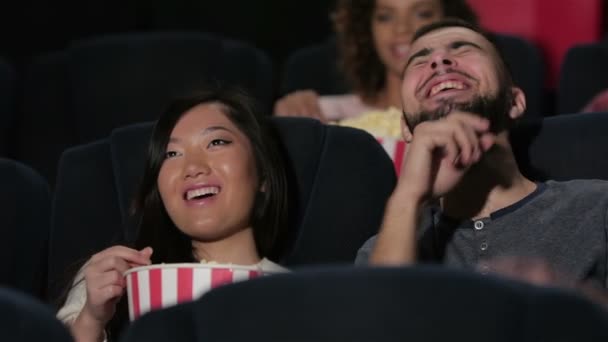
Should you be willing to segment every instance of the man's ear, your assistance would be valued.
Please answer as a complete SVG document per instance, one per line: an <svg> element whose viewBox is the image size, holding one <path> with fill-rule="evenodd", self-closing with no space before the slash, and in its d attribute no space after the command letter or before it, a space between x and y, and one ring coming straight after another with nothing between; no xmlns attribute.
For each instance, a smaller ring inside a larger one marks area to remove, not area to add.
<svg viewBox="0 0 608 342"><path fill-rule="evenodd" d="M526 100L525 95L521 88L517 87L512 87L511 89L513 96L513 103L509 115L512 120L518 119L522 116L526 109Z"/></svg>

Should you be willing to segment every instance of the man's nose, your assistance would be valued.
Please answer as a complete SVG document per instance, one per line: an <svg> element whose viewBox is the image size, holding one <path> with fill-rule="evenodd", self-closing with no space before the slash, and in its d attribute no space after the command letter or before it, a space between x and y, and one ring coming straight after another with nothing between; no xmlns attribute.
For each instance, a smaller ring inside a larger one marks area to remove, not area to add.
<svg viewBox="0 0 608 342"><path fill-rule="evenodd" d="M445 54L437 54L437 55L433 57L431 64L431 69L436 69L444 67L449 67L454 66L455 62L454 61L449 55Z"/></svg>

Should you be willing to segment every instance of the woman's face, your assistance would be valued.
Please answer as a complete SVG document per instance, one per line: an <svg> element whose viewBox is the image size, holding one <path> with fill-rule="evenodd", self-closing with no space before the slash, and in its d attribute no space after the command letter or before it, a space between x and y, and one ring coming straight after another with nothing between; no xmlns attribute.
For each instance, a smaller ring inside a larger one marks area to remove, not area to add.
<svg viewBox="0 0 608 342"><path fill-rule="evenodd" d="M227 238L236 233L250 228L250 219L256 194L260 189L251 143L248 139L226 116L221 105L216 103L210 103L196 106L184 114L173 129L166 151L166 156L159 173L157 183L163 203L171 219L178 228L196 241L205 242L213 242Z"/></svg>
<svg viewBox="0 0 608 342"><path fill-rule="evenodd" d="M422 26L438 20L443 17L443 9L440 0L376 0L372 16L372 33L376 50L388 73L400 75L405 65L407 55L409 51L411 39L415 31Z"/></svg>

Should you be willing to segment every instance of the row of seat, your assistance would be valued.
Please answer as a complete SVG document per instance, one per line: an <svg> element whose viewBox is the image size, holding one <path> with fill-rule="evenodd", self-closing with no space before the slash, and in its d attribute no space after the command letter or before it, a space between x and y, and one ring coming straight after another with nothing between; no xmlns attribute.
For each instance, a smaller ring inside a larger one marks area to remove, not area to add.
<svg viewBox="0 0 608 342"><path fill-rule="evenodd" d="M273 65L265 53L247 44L204 33L180 32L115 35L75 42L67 49L37 57L31 63L19 79L9 65L0 63L0 128L0 156L9 156L33 167L54 186L58 157L68 147L88 142L106 136L113 128L132 123L155 119L172 96L217 81L240 85L251 92L260 102L264 112L270 112L275 97ZM286 63L281 81L280 92L286 93L300 89L314 89L323 95L348 92L348 88L341 77L336 65L335 39L331 38L323 44L298 50ZM539 53L533 45L517 37L496 34L496 40L513 70L515 80L525 90L528 100L528 117L541 117L546 113L543 109L543 63ZM575 96L580 93L567 88L558 98L566 104L568 96ZM582 82L566 82L577 86ZM572 73L565 70L564 75Z"/></svg>
<svg viewBox="0 0 608 342"><path fill-rule="evenodd" d="M14 161L4 160L0 162L0 179L3 189L0 205L4 232L0 250L6 266L0 275L0 283L19 288L41 298L56 298L68 285L70 267L112 244L132 242L134 238L134 229L129 222L129 203L143 173L144 157L152 123L139 123L114 130L108 138L68 149L63 155L60 162L56 187L51 195L45 181L31 169ZM359 247L378 229L385 201L391 192L396 179L392 162L379 143L368 133L356 129L322 124L312 119L292 118L272 118L285 149L288 163L292 205L289 216L293 230L285 245L286 253L281 261L288 266L334 263L351 263ZM533 180L608 179L608 138L605 134L608 124L608 113L585 114L557 116L519 125L511 134L515 155L524 174Z"/></svg>
<svg viewBox="0 0 608 342"><path fill-rule="evenodd" d="M448 339L460 341L605 341L608 337L608 311L573 293L558 289L537 287L496 277L426 266L408 268L318 267L291 273L259 278L215 289L195 301L148 313L132 323L118 340L123 342L146 341L204 342L221 341L419 341L436 342ZM52 314L50 310L31 298L7 289L0 289L0 329L5 340L30 342L44 340L63 342L73 341L68 331Z"/></svg>
<svg viewBox="0 0 608 342"><path fill-rule="evenodd" d="M1 207L3 236L0 249L4 262L0 285L20 289L42 300L56 299L68 286L74 266L96 252L111 245L133 241L134 231L128 220L129 201L142 174L146 146L153 123L139 123L114 130L109 137L68 149L61 158L56 187L51 197L43 179L29 168L14 161L0 160L0 179L3 189ZM286 252L281 261L286 266L292 268L337 264L352 264L357 251L364 241L377 231L385 203L396 181L392 163L378 142L366 132L352 128L324 125L312 119L292 118L271 118L283 144L288 164L292 206L289 215L292 229L289 238L285 242ZM523 124L513 131L511 137L517 159L524 173L533 180L586 178L608 180L608 137L604 134L608 126L608 112L557 116ZM326 277L334 279L331 271Z"/></svg>

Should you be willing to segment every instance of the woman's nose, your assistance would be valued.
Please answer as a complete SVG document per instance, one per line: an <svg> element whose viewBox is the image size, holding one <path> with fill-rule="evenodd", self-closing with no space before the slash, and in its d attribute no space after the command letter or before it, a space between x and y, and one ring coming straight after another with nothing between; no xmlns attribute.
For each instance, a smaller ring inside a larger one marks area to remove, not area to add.
<svg viewBox="0 0 608 342"><path fill-rule="evenodd" d="M406 19L398 19L396 22L394 29L397 34L410 34L412 30L410 20Z"/></svg>
<svg viewBox="0 0 608 342"><path fill-rule="evenodd" d="M191 157L187 159L187 163L185 167L185 178L195 178L201 175L208 175L211 170L208 163L202 158L198 157Z"/></svg>

